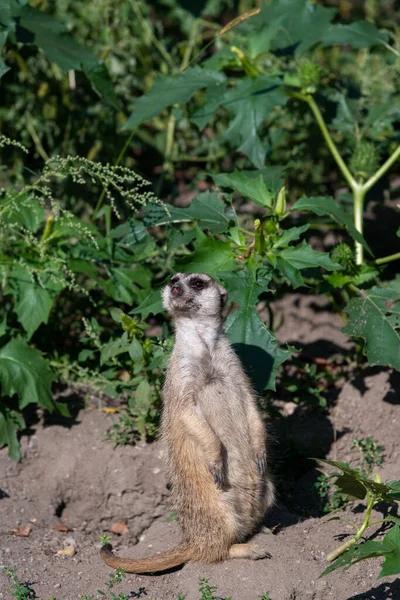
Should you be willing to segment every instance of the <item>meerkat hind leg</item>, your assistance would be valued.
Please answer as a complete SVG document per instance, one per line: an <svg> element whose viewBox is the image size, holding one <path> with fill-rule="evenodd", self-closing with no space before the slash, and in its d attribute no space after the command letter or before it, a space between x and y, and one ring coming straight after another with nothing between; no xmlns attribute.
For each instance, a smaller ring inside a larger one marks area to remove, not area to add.
<svg viewBox="0 0 400 600"><path fill-rule="evenodd" d="M271 558L271 554L265 549L260 547L256 544L248 543L240 543L238 544L234 544L230 547L229 552L229 558L245 558L253 560L257 560L265 558Z"/></svg>

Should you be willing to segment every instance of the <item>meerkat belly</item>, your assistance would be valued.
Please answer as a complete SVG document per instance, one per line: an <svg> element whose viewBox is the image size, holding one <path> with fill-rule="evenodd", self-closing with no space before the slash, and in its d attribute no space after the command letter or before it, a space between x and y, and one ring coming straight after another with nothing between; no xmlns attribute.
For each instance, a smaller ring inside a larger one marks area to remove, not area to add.
<svg viewBox="0 0 400 600"><path fill-rule="evenodd" d="M235 390L227 381L217 381L204 387L198 394L197 410L201 411L222 444L223 460L227 479L230 485L253 486L255 478L251 426L247 408L245 391L239 388Z"/></svg>

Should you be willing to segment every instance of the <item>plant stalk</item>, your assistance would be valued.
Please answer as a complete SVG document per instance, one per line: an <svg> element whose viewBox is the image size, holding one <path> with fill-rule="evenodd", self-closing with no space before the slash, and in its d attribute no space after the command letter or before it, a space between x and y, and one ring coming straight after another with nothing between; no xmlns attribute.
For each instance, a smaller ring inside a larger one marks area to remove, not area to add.
<svg viewBox="0 0 400 600"><path fill-rule="evenodd" d="M374 264L379 265L383 264L400 259L400 252L393 254L385 257L379 258L374 261Z"/></svg>
<svg viewBox="0 0 400 600"><path fill-rule="evenodd" d="M343 554L348 550L361 538L365 531L368 527L370 523L369 522L372 510L376 500L376 497L369 492L367 494L367 507L363 522L354 537L349 540L340 546L326 557L330 563Z"/></svg>
<svg viewBox="0 0 400 600"><path fill-rule="evenodd" d="M363 235L363 216L364 204L366 192L365 185L361 186L357 184L353 189L353 200L354 220L354 224L357 230ZM356 264L359 265L363 264L364 258L364 248L361 243L355 241L356 260Z"/></svg>

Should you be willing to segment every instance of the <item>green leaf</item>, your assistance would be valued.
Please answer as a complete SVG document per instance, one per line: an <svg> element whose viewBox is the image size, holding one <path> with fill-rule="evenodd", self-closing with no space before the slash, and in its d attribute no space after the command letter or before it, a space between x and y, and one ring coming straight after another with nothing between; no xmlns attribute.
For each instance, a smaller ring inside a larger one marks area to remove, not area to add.
<svg viewBox="0 0 400 600"><path fill-rule="evenodd" d="M6 333L7 327L7 319L5 315L3 319L0 323L0 337L4 335Z"/></svg>
<svg viewBox="0 0 400 600"><path fill-rule="evenodd" d="M151 390L149 382L144 378L140 383L135 392L135 407L141 410L148 410L151 405L152 397Z"/></svg>
<svg viewBox="0 0 400 600"><path fill-rule="evenodd" d="M188 262L178 263L174 267L184 272L200 272L207 273L211 275L218 273L220 271L229 271L234 269L236 265L234 259L231 242L225 242L208 237L199 229L196 238L196 249L192 254Z"/></svg>
<svg viewBox="0 0 400 600"><path fill-rule="evenodd" d="M103 347L101 351L100 364L102 365L112 358L125 352L129 352L130 344L128 337L125 332L121 338L122 339L114 340Z"/></svg>
<svg viewBox="0 0 400 600"><path fill-rule="evenodd" d="M340 270L341 266L331 260L329 253L317 252L304 240L301 244L294 247L289 247L277 253L275 257L276 266L282 273L292 284L296 288L304 284L303 278L300 272L301 269L309 268L322 267L329 271Z"/></svg>
<svg viewBox="0 0 400 600"><path fill-rule="evenodd" d="M386 483L391 490L388 494L390 497L396 500L400 500L400 480L393 480Z"/></svg>
<svg viewBox="0 0 400 600"><path fill-rule="evenodd" d="M268 284L272 276L271 272L264 273L247 270L232 274L226 273L221 274L221 278L230 295L230 300L239 304L239 309L227 318L225 328L229 338L240 358L255 388L260 392L266 389L275 390L275 380L277 368L291 355L290 351L279 348L273 335L266 327L257 314L256 305L260 294L268 290Z"/></svg>
<svg viewBox="0 0 400 600"><path fill-rule="evenodd" d="M323 572L320 577L324 576L329 573L341 567L349 567L361 560L381 556L387 555L393 552L393 548L390 543L386 543L387 534L382 542L368 541L352 547L346 552L330 564Z"/></svg>
<svg viewBox="0 0 400 600"><path fill-rule="evenodd" d="M45 272L41 277L41 285L35 281L27 269L17 264L11 270L9 277L8 285L5 292L13 295L15 299L14 309L20 322L28 334L29 339L42 323L47 323L56 296L64 286L61 282L52 280Z"/></svg>
<svg viewBox="0 0 400 600"><path fill-rule="evenodd" d="M22 415L1 404L0 405L0 447L4 446L8 446L8 453L11 459L18 461L21 459L19 443L17 436L17 432L24 429L26 426Z"/></svg>
<svg viewBox="0 0 400 600"><path fill-rule="evenodd" d="M205 70L198 67L189 68L182 74L175 77L160 77L155 83L149 92L138 99L135 109L130 116L122 129L125 130L132 130L142 123L149 120L158 115L166 108L174 104L183 104L189 101L193 94L198 90L213 84L222 86L226 79L225 75L211 70Z"/></svg>
<svg viewBox="0 0 400 600"><path fill-rule="evenodd" d="M117 106L117 99L110 81L104 64L87 48L81 46L70 37L67 27L59 20L31 6L13 3L13 14L16 24L15 36L18 42L25 44L34 44L40 47L49 59L58 64L65 72L72 69L79 70L85 70L89 79L93 86L105 99L110 105Z"/></svg>
<svg viewBox="0 0 400 600"><path fill-rule="evenodd" d="M378 579L384 577L400 574L400 527L396 524L385 536L381 543L384 548L391 548L390 552L385 552L385 559L382 565L381 571L378 576Z"/></svg>
<svg viewBox="0 0 400 600"><path fill-rule="evenodd" d="M336 10L332 8L327 8L318 4L304 0L287 0L284 2L272 2L263 7L259 20L263 27L258 35L264 31L268 36L268 30L272 23L279 19L281 26L279 30L279 35L274 36L271 41L271 49L278 49L286 48L291 46L296 47L295 54L300 55L325 38L327 32L336 13Z"/></svg>
<svg viewBox="0 0 400 600"><path fill-rule="evenodd" d="M149 208L150 213L146 211L145 223L148 224L147 213L151 219L151 226L158 226L168 224L190 222L196 221L198 225L201 229L207 229L213 234L225 232L231 225L237 224L236 216L232 209L227 211L227 205L218 197L220 193L207 191L200 194L193 199L189 207L183 208L168 206L169 216L166 211L160 213L158 218L153 209Z"/></svg>
<svg viewBox="0 0 400 600"><path fill-rule="evenodd" d="M360 290L361 296L352 298L345 309L349 316L349 321L342 331L350 335L363 338L365 342L364 351L371 365L388 365L400 370L400 300L398 291L390 287L374 287L367 291Z"/></svg>
<svg viewBox="0 0 400 600"><path fill-rule="evenodd" d="M143 301L139 306L132 310L129 314L140 314L144 320L151 314L156 315L163 312L163 308L161 294L160 290L153 290Z"/></svg>
<svg viewBox="0 0 400 600"><path fill-rule="evenodd" d="M45 209L39 205L37 199L33 197L23 196L18 200L18 210L9 211L4 218L5 221L19 224L34 233L36 233L42 225L45 217Z"/></svg>
<svg viewBox="0 0 400 600"><path fill-rule="evenodd" d="M51 385L55 377L48 364L42 357L39 351L31 347L22 338L15 338L0 350L0 373L1 391L3 396L12 396L16 393L19 397L19 408L22 409L31 403L36 403L52 412L55 408L61 406L53 402L51 392Z"/></svg>
<svg viewBox="0 0 400 600"><path fill-rule="evenodd" d="M99 284L111 298L118 302L123 302L131 304L137 301L141 301L150 287L152 278L152 273L147 267L139 265L135 265L129 268L118 267L109 269L109 277L105 280L99 280Z"/></svg>
<svg viewBox="0 0 400 600"><path fill-rule="evenodd" d="M11 69L7 66L0 54L0 78ZM8 31L1 31L0 34L0 53L6 41L8 35Z"/></svg>
<svg viewBox="0 0 400 600"><path fill-rule="evenodd" d="M132 360L135 364L141 363L143 359L143 349L140 343L137 339L134 338L131 343L129 347L129 355Z"/></svg>
<svg viewBox="0 0 400 600"><path fill-rule="evenodd" d="M211 175L218 186L231 188L238 192L243 196L251 200L257 205L265 207L271 207L273 196L266 186L262 174L258 171L235 171L229 174Z"/></svg>
<svg viewBox="0 0 400 600"><path fill-rule="evenodd" d="M304 196L291 207L291 212L295 210L312 212L320 216L324 215L328 215L340 225L344 225L351 236L357 241L362 244L367 251L373 256L372 252L362 235L358 232L353 223L351 216L343 211L335 200L331 197L310 197Z"/></svg>
<svg viewBox="0 0 400 600"><path fill-rule="evenodd" d="M247 41L250 57L256 58L261 54L269 52L273 41L277 38L280 33L283 32L285 16L283 15L276 18L257 30L253 35L249 36Z"/></svg>
<svg viewBox="0 0 400 600"><path fill-rule="evenodd" d="M83 68L94 90L102 97L103 97L106 103L115 108L119 108L119 103L115 92L113 84L109 77L106 67L102 62L99 61L95 64L90 63Z"/></svg>
<svg viewBox="0 0 400 600"><path fill-rule="evenodd" d="M308 230L310 224L306 224L299 227L293 227L287 230L284 230L280 236L275 242L273 247L276 248L287 247L290 243L299 239L302 233Z"/></svg>
<svg viewBox="0 0 400 600"><path fill-rule="evenodd" d="M280 78L262 75L255 79L251 78L241 80L235 89L228 91L224 96L222 104L234 115L224 136L240 151L247 155L254 165L259 168L263 167L266 153L266 149L259 136L262 123L269 115L272 109L287 104L288 98L283 89Z"/></svg>
<svg viewBox="0 0 400 600"><path fill-rule="evenodd" d="M350 467L348 463L324 459L314 459L318 461L340 469L347 477L343 481L345 487L344 489L344 493L348 493L350 483L350 479L363 485L366 491L383 500L390 502L392 502L390 495L390 487L386 484L369 478L359 469L354 469ZM353 491L358 492L359 488L354 486ZM343 477L340 474L338 478Z"/></svg>
<svg viewBox="0 0 400 600"><path fill-rule="evenodd" d="M360 21L345 25L338 24L331 27L324 37L322 46L329 46L337 44L344 45L342 44L350 45L354 48L360 48L371 47L377 45L387 45L388 41L388 34L385 32L380 32L373 23Z"/></svg>
<svg viewBox="0 0 400 600"><path fill-rule="evenodd" d="M341 475L335 480L335 484L338 488L339 492L344 495L346 500L355 500L357 499L361 500L365 498L367 491L363 484L356 479L352 475L346 474Z"/></svg>

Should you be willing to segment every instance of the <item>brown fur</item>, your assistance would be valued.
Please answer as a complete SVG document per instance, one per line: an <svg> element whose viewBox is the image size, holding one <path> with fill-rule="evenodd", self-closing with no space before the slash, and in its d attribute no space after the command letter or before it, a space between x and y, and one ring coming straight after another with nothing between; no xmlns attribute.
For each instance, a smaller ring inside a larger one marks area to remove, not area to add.
<svg viewBox="0 0 400 600"><path fill-rule="evenodd" d="M173 318L176 332L175 346L171 357L164 387L164 405L161 432L166 451L168 476L172 485L172 500L180 518L183 534L182 546L165 554L147 559L133 560L118 558L113 555L109 545L102 547L101 556L109 566L136 573L153 572L168 569L188 561L207 563L238 557L261 558L269 555L250 544L241 543L253 533L261 521L266 509L273 502L274 490L267 468L264 424L257 409L255 395L239 361L223 332L221 311L227 293L214 279L204 274L176 274L164 291L164 306Z"/></svg>

